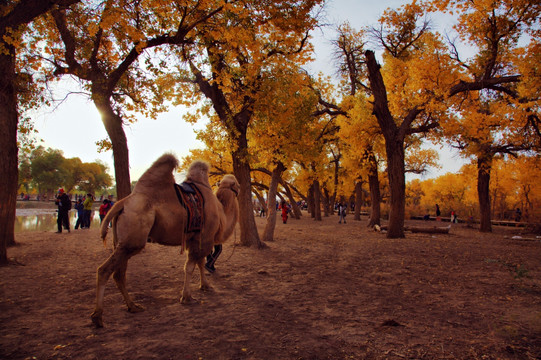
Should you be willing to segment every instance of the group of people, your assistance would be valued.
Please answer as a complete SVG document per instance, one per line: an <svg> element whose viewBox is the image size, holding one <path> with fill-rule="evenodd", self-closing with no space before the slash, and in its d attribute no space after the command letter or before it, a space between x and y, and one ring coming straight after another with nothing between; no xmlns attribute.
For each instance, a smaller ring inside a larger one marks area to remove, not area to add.
<svg viewBox="0 0 541 360"><path fill-rule="evenodd" d="M72 207L72 203L70 197L61 187L58 191L55 203L58 207L57 226L57 233L61 233L64 228L69 234L70 230L69 211ZM74 229L87 229L91 227L92 208L94 201L93 194L87 193L85 197L78 199L74 207L77 211L77 220ZM104 199L99 209L100 223L114 203L108 199Z"/></svg>
<svg viewBox="0 0 541 360"><path fill-rule="evenodd" d="M86 228L90 228L91 220L92 209L94 198L91 193L87 193L85 197L78 199L75 205L75 209L77 210L78 214L77 220L76 222L75 229L81 228L82 229Z"/></svg>

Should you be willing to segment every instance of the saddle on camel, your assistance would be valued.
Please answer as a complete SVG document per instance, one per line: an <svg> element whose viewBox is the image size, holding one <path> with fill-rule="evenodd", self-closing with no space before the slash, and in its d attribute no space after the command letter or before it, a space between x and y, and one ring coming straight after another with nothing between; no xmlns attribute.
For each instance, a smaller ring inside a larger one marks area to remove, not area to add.
<svg viewBox="0 0 541 360"><path fill-rule="evenodd" d="M185 275L181 299L181 303L186 304L193 300L189 283L196 265L200 272L200 290L208 290L210 286L204 272L206 257L210 255L215 245L221 245L231 236L238 220L238 206L237 197L239 185L234 175L224 175L214 195L208 179L209 165L201 160L191 164L185 182L191 185L175 185L173 171L178 165L178 161L173 154L165 154L155 161L152 165L141 177L130 195L118 201L109 211L103 221L101 228L101 235L105 246L108 229L108 223L112 221L113 237L113 253L97 270L97 288L95 309L91 316L93 323L98 327L102 327L103 301L106 284L111 274L124 299L130 312L143 311L143 307L135 303L131 298L126 288L126 274L128 259L142 251L148 241L171 246L181 246L182 250L186 249ZM184 192L178 189L189 186L188 190ZM182 198L182 205L178 202Z"/></svg>

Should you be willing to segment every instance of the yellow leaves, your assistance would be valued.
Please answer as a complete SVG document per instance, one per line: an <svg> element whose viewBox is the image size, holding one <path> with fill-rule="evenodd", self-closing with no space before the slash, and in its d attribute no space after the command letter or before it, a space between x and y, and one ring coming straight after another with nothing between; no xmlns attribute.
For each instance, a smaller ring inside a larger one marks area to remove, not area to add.
<svg viewBox="0 0 541 360"><path fill-rule="evenodd" d="M98 24L94 22L90 22L92 23L89 23L87 28L87 32L90 37L95 37L100 28Z"/></svg>
<svg viewBox="0 0 541 360"><path fill-rule="evenodd" d="M99 153L107 151L112 150L112 144L110 140L111 139L104 139L97 141L96 144L98 148L97 150L98 152Z"/></svg>
<svg viewBox="0 0 541 360"><path fill-rule="evenodd" d="M535 221L541 217L541 187L537 186L536 182L541 175L541 165L540 160L534 157L521 157L516 158L498 159L492 162L490 190L493 211L492 217L497 219L508 216L508 212L519 207L530 216L530 221ZM434 214L434 204L439 203L443 216L449 216L450 211L454 210L458 213L459 219L465 219L470 215L474 216L478 213L477 176L478 169L474 163L463 166L458 174L448 173L437 178L422 181L416 180L409 182L406 187L407 204L412 214L421 215L420 211Z"/></svg>
<svg viewBox="0 0 541 360"><path fill-rule="evenodd" d="M534 99L538 98L541 91L541 43L539 38L537 41L532 41L526 48L519 48L515 50L515 61L518 71L522 77L517 89L521 97L527 99Z"/></svg>

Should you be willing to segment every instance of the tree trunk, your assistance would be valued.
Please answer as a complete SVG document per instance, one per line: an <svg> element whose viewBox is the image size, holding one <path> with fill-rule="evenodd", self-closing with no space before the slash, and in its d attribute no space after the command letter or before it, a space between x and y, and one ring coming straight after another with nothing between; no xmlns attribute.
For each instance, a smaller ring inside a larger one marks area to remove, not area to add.
<svg viewBox="0 0 541 360"><path fill-rule="evenodd" d="M401 238L405 237L404 231L405 209L405 164L403 143L399 141L394 142L386 142L386 146L388 162L388 173L390 192L390 201L389 228L387 234L387 238Z"/></svg>
<svg viewBox="0 0 541 360"><path fill-rule="evenodd" d="M313 185L314 206L314 217L316 221L320 221L322 220L321 213L321 195L319 182L318 180L314 180Z"/></svg>
<svg viewBox="0 0 541 360"><path fill-rule="evenodd" d="M491 221L490 198L489 188L490 180L490 175L492 163L492 155L484 155L478 157L478 181L477 185L480 210L480 232L492 232Z"/></svg>
<svg viewBox="0 0 541 360"><path fill-rule="evenodd" d="M0 40L0 46L4 49L4 52L0 51L0 81L0 120L2 131L0 131L0 142L2 150L2 155L0 158L0 170L2 175L0 178L0 265L4 265L8 263L7 251L7 246L15 244L14 230L16 211L16 203L18 179L18 158L17 135L18 119L16 91L14 87L16 74L15 69L15 50L13 46L9 45Z"/></svg>
<svg viewBox="0 0 541 360"><path fill-rule="evenodd" d="M387 234L387 238L401 238L405 237L404 232L405 204L405 173L404 142L406 130L419 112L419 109L415 109L409 113L398 128L389 109L386 90L383 78L380 72L380 66L376 61L374 52L366 50L365 54L367 62L368 75L374 99L373 106L373 110L385 139L387 158L388 173L390 192L390 204L389 227Z"/></svg>
<svg viewBox="0 0 541 360"><path fill-rule="evenodd" d="M334 215L334 206L336 202L337 193L339 181L339 177L340 161L341 156L340 155L336 156L333 162L334 164L334 187L332 196L329 202L330 204L329 211L331 215Z"/></svg>
<svg viewBox="0 0 541 360"><path fill-rule="evenodd" d="M369 221L367 226L372 227L375 225L381 225L380 220L381 216L380 193L380 188L377 166L374 172L373 170L369 175L369 187L371 203L371 211Z"/></svg>
<svg viewBox="0 0 541 360"><path fill-rule="evenodd" d="M311 216L311 218L315 218L315 214L314 195L314 187L313 183L312 183L309 188L308 193L308 198L307 196L308 201L307 202L308 210Z"/></svg>
<svg viewBox="0 0 541 360"><path fill-rule="evenodd" d="M332 212L331 208L333 207L331 202L330 199L328 191L326 188L323 188L323 193L322 195L323 199L324 217L329 217L329 214L332 213Z"/></svg>
<svg viewBox="0 0 541 360"><path fill-rule="evenodd" d="M293 211L293 212L295 219L299 219L302 215L301 211L295 200L292 192L290 188L285 181L281 181L281 183L284 188L286 192L286 194L291 204Z"/></svg>
<svg viewBox="0 0 541 360"><path fill-rule="evenodd" d="M354 216L354 220L361 220L361 209L363 200L362 198L363 194L362 187L362 180L358 179L355 184L355 205Z"/></svg>
<svg viewBox="0 0 541 360"><path fill-rule="evenodd" d="M253 210L253 205L251 199L251 181L250 166L247 160L248 148L246 136L246 131L238 131L240 132L234 141L237 146L236 150L232 152L234 174L238 181L240 186L240 190L238 198L239 202L239 221L241 233L240 236L240 243L244 246L255 246L262 249L264 246L260 239L255 221ZM268 200L270 203L270 195Z"/></svg>
<svg viewBox="0 0 541 360"><path fill-rule="evenodd" d="M126 135L124 131L121 117L117 115L114 111L109 97L93 89L92 98L96 106L102 117L102 121L104 125L112 144L117 195L118 201L131 193L131 185L129 169L129 153Z"/></svg>
<svg viewBox="0 0 541 360"><path fill-rule="evenodd" d="M268 214L262 240L265 242L268 241L274 241L273 237L276 223L276 197L278 185L280 178L282 173L285 169L282 163L278 163L273 171L269 188L268 197Z"/></svg>

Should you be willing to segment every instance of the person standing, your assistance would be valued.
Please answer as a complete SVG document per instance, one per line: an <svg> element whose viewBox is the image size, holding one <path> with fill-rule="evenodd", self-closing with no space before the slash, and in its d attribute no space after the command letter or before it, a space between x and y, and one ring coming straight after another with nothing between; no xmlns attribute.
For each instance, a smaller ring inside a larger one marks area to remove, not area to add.
<svg viewBox="0 0 541 360"><path fill-rule="evenodd" d="M439 204L436 204L436 219L437 221L441 221L441 212L439 206Z"/></svg>
<svg viewBox="0 0 541 360"><path fill-rule="evenodd" d="M88 229L90 226L93 201L94 201L92 194L88 193L83 203L84 211L84 227Z"/></svg>
<svg viewBox="0 0 541 360"><path fill-rule="evenodd" d="M58 194L56 198L55 203L58 207L57 224L58 231L55 233L62 233L62 226L70 233L69 215L69 211L71 208L71 201L68 195L65 193L63 188L58 189Z"/></svg>
<svg viewBox="0 0 541 360"><path fill-rule="evenodd" d="M100 205L99 210L100 223L102 222L107 213L111 207L110 202L108 199L104 199L102 203L102 205Z"/></svg>
<svg viewBox="0 0 541 360"><path fill-rule="evenodd" d="M347 206L342 203L339 203L338 207L339 219L339 223L342 223L342 219L345 225L346 222L345 218L346 216L346 212Z"/></svg>
<svg viewBox="0 0 541 360"><path fill-rule="evenodd" d="M84 227L85 222L84 219L84 206L80 197L74 207L77 211L77 218L75 226L75 229L78 229L80 227L82 230Z"/></svg>
<svg viewBox="0 0 541 360"><path fill-rule="evenodd" d="M282 201L280 206L281 210L281 214L284 225L285 224L287 223L288 215L288 206L285 201Z"/></svg>

